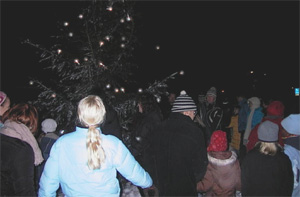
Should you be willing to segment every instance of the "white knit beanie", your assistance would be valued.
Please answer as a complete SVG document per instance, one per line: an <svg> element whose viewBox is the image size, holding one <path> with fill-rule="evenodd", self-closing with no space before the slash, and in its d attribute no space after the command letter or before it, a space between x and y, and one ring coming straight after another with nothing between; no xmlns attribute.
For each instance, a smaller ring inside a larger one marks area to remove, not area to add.
<svg viewBox="0 0 300 197"><path fill-rule="evenodd" d="M195 111L197 108L195 103L191 97L187 95L185 91L183 91L185 90L181 91L179 96L175 99L173 106L171 110L172 112L176 112L191 111Z"/></svg>
<svg viewBox="0 0 300 197"><path fill-rule="evenodd" d="M42 127L42 131L45 133L52 132L56 131L57 125L56 121L52 119L46 119L41 123Z"/></svg>

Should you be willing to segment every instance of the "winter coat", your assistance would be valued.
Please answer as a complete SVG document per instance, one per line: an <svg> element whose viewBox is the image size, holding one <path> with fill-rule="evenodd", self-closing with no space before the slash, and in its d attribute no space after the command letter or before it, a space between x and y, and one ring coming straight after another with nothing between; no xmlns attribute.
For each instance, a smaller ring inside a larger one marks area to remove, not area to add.
<svg viewBox="0 0 300 197"><path fill-rule="evenodd" d="M51 150L50 156L47 161L40 182L39 196L55 196L55 192L61 184L62 192L67 196L119 196L120 190L118 179L116 178L117 170L125 178L134 184L144 188L152 186L152 180L148 173L143 169L120 140L114 136L110 135L101 134L102 143L101 144L104 150L106 156L105 160L100 169L90 170L87 164L87 151L86 146L87 128L76 127L75 131L71 133L63 135L56 141Z"/></svg>
<svg viewBox="0 0 300 197"><path fill-rule="evenodd" d="M157 164L158 185L159 192L161 196L197 196L196 183L201 180L204 176L208 162L207 157L207 153L204 140L203 133L197 125L190 117L177 112L172 112L169 118L163 122L155 132L155 139L153 142L152 147L155 152Z"/></svg>
<svg viewBox="0 0 300 197"><path fill-rule="evenodd" d="M19 139L0 134L1 140L1 196L36 196L34 182L34 153L32 147L26 142Z"/></svg>
<svg viewBox="0 0 300 197"><path fill-rule="evenodd" d="M236 191L241 191L241 173L239 161L237 159L237 154L232 151L227 151L221 152L208 152L208 160L209 162L206 173L204 177L201 181L197 183L197 188L198 192L206 192L205 196L234 196Z"/></svg>
<svg viewBox="0 0 300 197"><path fill-rule="evenodd" d="M245 97L243 100L239 102L240 109L239 113L238 124L238 131L245 131L247 122L247 117L250 111L249 104L248 106L247 100Z"/></svg>
<svg viewBox="0 0 300 197"><path fill-rule="evenodd" d="M134 135L132 141L132 151L136 159L141 165L150 175L155 183L156 183L156 179L157 179L155 171L154 154L150 147L150 145L154 139L153 138L153 133L158 125L162 122L163 117L160 111L155 110L141 115L141 117L135 128L134 133Z"/></svg>
<svg viewBox="0 0 300 197"><path fill-rule="evenodd" d="M101 130L103 134L109 135L113 135L119 139L122 140L122 128L120 124L117 112L113 109L114 108L108 105L105 105L106 111L106 115L105 120L103 124L101 124Z"/></svg>
<svg viewBox="0 0 300 197"><path fill-rule="evenodd" d="M231 117L231 121L228 127L231 128L232 128L232 136L230 146L234 148L235 150L239 150L240 146L241 135L238 130L238 121L239 115L236 115Z"/></svg>
<svg viewBox="0 0 300 197"><path fill-rule="evenodd" d="M292 196L295 197L299 197L300 195L300 186L299 181L300 177L299 172L300 174L300 145L299 147L300 137L298 136L296 137L290 137L284 140L284 144L285 144L284 148L284 152L290 159L291 160L294 177L294 186Z"/></svg>
<svg viewBox="0 0 300 197"><path fill-rule="evenodd" d="M290 160L287 155L280 151L277 154L273 156L260 153L256 146L255 148L248 152L243 161L241 168L242 192L242 196L291 196L293 188L293 175L292 166Z"/></svg>
<svg viewBox="0 0 300 197"><path fill-rule="evenodd" d="M278 141L281 146L284 146L282 138L282 133L280 132L282 128L281 124L282 118L278 118L280 117L274 119L274 118L266 116L266 117L263 118L260 124L257 125L252 129L248 139L248 142L246 146L247 148L247 152L248 152L252 149L253 149L255 145L258 141L258 128L261 123L268 120L278 125L280 129L278 133Z"/></svg>

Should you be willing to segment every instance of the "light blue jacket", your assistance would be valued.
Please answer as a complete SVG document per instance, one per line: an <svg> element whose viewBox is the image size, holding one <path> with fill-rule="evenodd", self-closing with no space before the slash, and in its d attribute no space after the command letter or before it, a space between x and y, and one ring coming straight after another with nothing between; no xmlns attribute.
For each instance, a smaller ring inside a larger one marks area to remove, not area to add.
<svg viewBox="0 0 300 197"><path fill-rule="evenodd" d="M56 191L59 187L60 183L63 193L67 196L73 197L76 196L90 196L94 197L99 196L119 196L120 191L118 179L116 177L118 170L122 176L136 185L145 188L152 186L152 180L148 173L146 172L134 158L122 142L117 138L111 135L107 135L101 134L102 142L102 146L106 154L106 158L100 169L94 170L90 170L87 165L87 155L86 142L87 128L76 127L76 131L62 136L56 141L51 150L50 156L46 163L40 182L39 196L56 196Z"/></svg>
<svg viewBox="0 0 300 197"><path fill-rule="evenodd" d="M294 197L299 197L300 195L300 188L299 179L300 161L300 151L293 147L287 144L285 144L284 147L284 153L290 158L292 165L292 167L294 175L294 187L292 195Z"/></svg>

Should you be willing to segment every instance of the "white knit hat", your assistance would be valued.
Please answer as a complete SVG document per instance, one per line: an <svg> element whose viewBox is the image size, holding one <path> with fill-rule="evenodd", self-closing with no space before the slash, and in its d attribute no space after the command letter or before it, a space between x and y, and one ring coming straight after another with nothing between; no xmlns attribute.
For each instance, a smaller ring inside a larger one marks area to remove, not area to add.
<svg viewBox="0 0 300 197"><path fill-rule="evenodd" d="M41 123L42 127L42 131L45 133L52 132L56 131L57 125L56 121L52 119L46 119Z"/></svg>
<svg viewBox="0 0 300 197"><path fill-rule="evenodd" d="M296 135L300 135L300 114L290 114L289 116L282 120L281 124L282 126L288 133Z"/></svg>
<svg viewBox="0 0 300 197"><path fill-rule="evenodd" d="M172 112L176 112L191 111L195 111L197 108L195 103L191 97L187 95L185 91L183 89L180 93L180 94L175 100L173 106L171 110Z"/></svg>

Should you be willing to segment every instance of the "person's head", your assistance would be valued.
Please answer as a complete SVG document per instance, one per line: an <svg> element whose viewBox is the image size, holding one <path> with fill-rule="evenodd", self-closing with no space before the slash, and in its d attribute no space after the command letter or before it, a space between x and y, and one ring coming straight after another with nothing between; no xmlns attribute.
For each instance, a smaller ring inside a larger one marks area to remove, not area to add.
<svg viewBox="0 0 300 197"><path fill-rule="evenodd" d="M32 105L24 103L19 103L21 104L17 104L8 110L4 113L2 118L3 122L9 120L26 125L32 133L35 133L37 131L38 125L38 113L36 108Z"/></svg>
<svg viewBox="0 0 300 197"><path fill-rule="evenodd" d="M216 102L217 92L216 88L215 87L211 87L207 92L206 95L206 99L207 103L212 104Z"/></svg>
<svg viewBox="0 0 300 197"><path fill-rule="evenodd" d="M274 155L277 153L279 145L277 144L278 140L279 126L276 124L268 120L261 123L258 128L258 144L260 152L267 155Z"/></svg>
<svg viewBox="0 0 300 197"><path fill-rule="evenodd" d="M285 133L285 136L300 136L300 114L291 114L285 118L281 121L281 124L283 128L283 132Z"/></svg>
<svg viewBox="0 0 300 197"><path fill-rule="evenodd" d="M168 98L168 102L171 104L169 105L173 105L174 102L176 98L176 94L172 92L170 94L169 92Z"/></svg>
<svg viewBox="0 0 300 197"><path fill-rule="evenodd" d="M191 97L187 95L185 91L183 91L185 90L181 91L179 96L175 99L173 106L171 110L173 112L179 112L183 114L184 115L188 116L193 120L195 117L197 110L196 104L195 103Z"/></svg>
<svg viewBox="0 0 300 197"><path fill-rule="evenodd" d="M153 110L158 108L158 107L155 97L150 93L143 93L139 95L138 96L138 104L139 112L142 113L147 113Z"/></svg>
<svg viewBox="0 0 300 197"><path fill-rule="evenodd" d="M259 108L261 103L259 98L257 97L252 97L248 99L248 104L250 109L254 109Z"/></svg>
<svg viewBox="0 0 300 197"><path fill-rule="evenodd" d="M103 103L101 98L98 96L93 95L89 95L81 100L80 101L78 105L78 116L80 123L84 126L88 127L87 139L86 139L88 154L88 167L91 169L100 169L101 165L105 159L105 153L102 147L101 142L101 138L99 130L97 128L104 120L106 112L105 107Z"/></svg>
<svg viewBox="0 0 300 197"><path fill-rule="evenodd" d="M272 101L267 107L266 112L267 110L267 115L270 116L274 116L283 117L284 115L285 106L284 106L282 102L278 101Z"/></svg>
<svg viewBox="0 0 300 197"><path fill-rule="evenodd" d="M213 152L222 151L226 151L227 149L227 141L226 132L219 130L213 132L211 137L210 139L210 143L208 147L207 146L207 150L208 152L215 151Z"/></svg>
<svg viewBox="0 0 300 197"><path fill-rule="evenodd" d="M11 105L9 97L7 97L6 93L5 93L1 91L0 92L0 116L2 116L10 107L10 103Z"/></svg>
<svg viewBox="0 0 300 197"><path fill-rule="evenodd" d="M41 128L44 133L55 132L57 127L57 124L55 120L53 119L47 118L49 119L45 119L41 124L42 128Z"/></svg>

